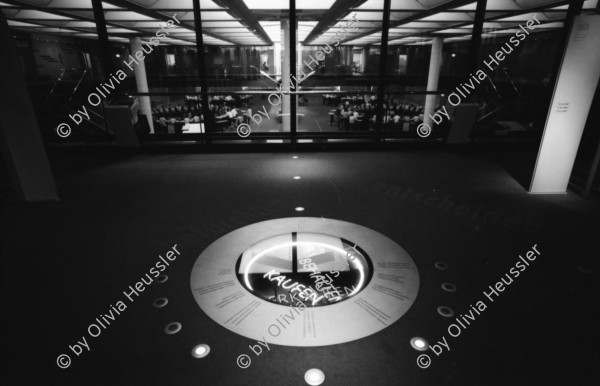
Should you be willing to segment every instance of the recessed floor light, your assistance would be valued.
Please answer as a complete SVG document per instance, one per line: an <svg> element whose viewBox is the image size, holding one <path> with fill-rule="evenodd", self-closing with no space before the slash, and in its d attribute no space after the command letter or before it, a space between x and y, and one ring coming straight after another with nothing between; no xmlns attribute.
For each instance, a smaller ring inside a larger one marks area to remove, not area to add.
<svg viewBox="0 0 600 386"><path fill-rule="evenodd" d="M455 292L457 291L457 287L454 284L450 283L443 283L441 286L443 290L447 291L448 292Z"/></svg>
<svg viewBox="0 0 600 386"><path fill-rule="evenodd" d="M294 176L293 179L297 180L301 179L301 176Z"/></svg>
<svg viewBox="0 0 600 386"><path fill-rule="evenodd" d="M448 269L448 265L442 262L437 262L434 265L437 269L442 270L446 270Z"/></svg>
<svg viewBox="0 0 600 386"><path fill-rule="evenodd" d="M295 211L301 212L305 210L305 208L303 207L297 207L296 206Z"/></svg>
<svg viewBox="0 0 600 386"><path fill-rule="evenodd" d="M300 157L296 156L291 157L294 159L298 159Z"/></svg>
<svg viewBox="0 0 600 386"><path fill-rule="evenodd" d="M325 378L325 377L324 373L320 370L315 368L307 370L304 377L304 378L307 384L312 385L320 385L324 382Z"/></svg>
<svg viewBox="0 0 600 386"><path fill-rule="evenodd" d="M168 276L166 275L160 275L159 277L158 275L157 282L159 283L163 283L167 281L168 280Z"/></svg>
<svg viewBox="0 0 600 386"><path fill-rule="evenodd" d="M181 323L177 322L171 322L165 326L164 331L165 334L170 335L178 333L181 329L182 327Z"/></svg>
<svg viewBox="0 0 600 386"><path fill-rule="evenodd" d="M410 341L411 346L415 349L421 351L426 351L429 347L428 343L425 339L418 337L413 337Z"/></svg>
<svg viewBox="0 0 600 386"><path fill-rule="evenodd" d="M153 303L153 307L157 308L161 308L167 305L168 303L168 299L164 298L157 298Z"/></svg>
<svg viewBox="0 0 600 386"><path fill-rule="evenodd" d="M445 306L441 306L437 308L437 312L442 316L449 318L454 316L454 311L449 307Z"/></svg>
<svg viewBox="0 0 600 386"><path fill-rule="evenodd" d="M199 344L192 349L192 356L196 358L202 358L208 355L210 351L210 347L208 345L204 344Z"/></svg>

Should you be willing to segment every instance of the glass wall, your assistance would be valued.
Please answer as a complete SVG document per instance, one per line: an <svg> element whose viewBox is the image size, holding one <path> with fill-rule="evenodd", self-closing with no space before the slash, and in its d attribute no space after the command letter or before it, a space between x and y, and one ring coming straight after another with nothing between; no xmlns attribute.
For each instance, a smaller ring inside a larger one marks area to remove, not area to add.
<svg viewBox="0 0 600 386"><path fill-rule="evenodd" d="M385 12L386 0L347 1L339 0L295 0L295 14L290 18L289 3L258 0L213 1L199 0L199 19L194 15L194 0L137 0L133 2L102 2L105 23L94 23L91 1L48 0L42 8L0 3L0 7L11 27L32 92L32 97L47 140L64 140L55 135L56 125L63 121L75 123L72 140L114 140L114 130L106 124L104 107L113 103L130 104L132 116L144 140L223 138L234 140L308 140L314 138L356 138L444 139L457 123L447 111L475 106L471 139L537 138L543 127L552 86L552 74L558 64L568 5L556 6L550 0L488 1L483 20L481 43L477 48L472 45L477 3L436 0L389 0L389 12ZM486 60L513 39L520 41L494 70L484 67ZM104 58L104 44L99 38L99 24L105 24L109 41L109 58ZM595 11L597 1L584 1L583 14ZM522 40L518 32L530 19L534 24ZM93 92L102 94L101 103L90 105L88 97ZM431 135L421 136L418 128L431 127ZM438 122L439 112L448 113L447 122ZM79 120L83 106L91 117ZM485 76L472 78L476 70L484 70Z"/></svg>
<svg viewBox="0 0 600 386"><path fill-rule="evenodd" d="M543 12L531 12L504 17L498 5L492 4L486 9L486 19L492 20L484 23L479 59L481 69L485 72L486 78L478 89L477 98L480 108L480 113L473 134L474 138L488 139L525 138L540 139L543 130L553 89L552 78L560 63L560 46L556 43L562 40L566 7L549 7Z"/></svg>
<svg viewBox="0 0 600 386"><path fill-rule="evenodd" d="M383 22L382 2L368 0L359 5L342 9L334 7L318 14L314 13L298 23L301 31L299 49L301 60L298 64L300 73L306 73L308 78L302 83L298 100L298 131L300 137L321 136L325 133L332 135L351 136L355 134L363 134L373 130L372 118L375 114L375 102L377 95L379 53L377 49L364 49L361 39L376 29L380 31L365 39L375 44L381 44L381 29ZM309 14L307 5L301 1L297 3L302 13Z"/></svg>

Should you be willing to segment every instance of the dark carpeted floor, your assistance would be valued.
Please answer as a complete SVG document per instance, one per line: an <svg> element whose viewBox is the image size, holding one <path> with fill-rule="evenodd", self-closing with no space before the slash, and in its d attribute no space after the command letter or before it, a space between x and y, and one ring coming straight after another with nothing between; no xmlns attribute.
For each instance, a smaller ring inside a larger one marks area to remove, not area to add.
<svg viewBox="0 0 600 386"><path fill-rule="evenodd" d="M600 247L600 207L571 193L557 196L530 195L489 153L422 151L384 152L300 153L297 160L289 153L255 154L207 154L115 156L54 154L51 158L61 200L55 203L32 204L8 203L1 208L2 302L2 385L304 385L304 371L315 366L325 372L327 385L595 385L600 380L597 300ZM253 341L230 332L207 317L194 301L189 282L191 267L202 250L220 236L255 221L297 216L296 206L306 207L302 215L344 220L366 226L393 239L409 253L419 268L421 287L415 304L399 321L373 336L345 344L316 348L272 346L243 371L236 364L237 355L248 352ZM421 370L415 362L420 353L409 347L410 337L422 336L432 344L448 336L447 326L454 321L435 312L443 304L464 315L490 289L534 244L542 255L537 259L456 337L448 339L449 348L437 357L430 351L431 367ZM123 298L123 291L136 282L175 243L183 254L164 272L170 277L166 284L153 283L93 340L86 328ZM211 354L202 360L191 357L190 349L198 343L210 344ZM85 335L90 348L77 357L68 349ZM169 336L163 333L164 326L172 321L182 322L182 332ZM63 370L56 367L57 356L64 353L71 354L71 367ZM151 302L162 295L170 300L166 308L154 309ZM459 291L450 294L439 287L445 282L455 283ZM434 262L448 263L449 270L436 270ZM589 267L593 273L579 272L578 266Z"/></svg>

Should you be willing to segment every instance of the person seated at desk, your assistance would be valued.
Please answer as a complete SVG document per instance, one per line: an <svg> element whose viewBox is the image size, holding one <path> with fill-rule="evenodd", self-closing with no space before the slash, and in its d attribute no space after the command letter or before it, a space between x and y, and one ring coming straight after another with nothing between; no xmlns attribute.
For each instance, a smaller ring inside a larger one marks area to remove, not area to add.
<svg viewBox="0 0 600 386"><path fill-rule="evenodd" d="M215 119L220 120L224 119L229 117L228 112L225 108L221 107L216 111Z"/></svg>
<svg viewBox="0 0 600 386"><path fill-rule="evenodd" d="M172 116L168 121L168 133L170 134L174 134L175 132L175 125L176 121L174 117Z"/></svg>
<svg viewBox="0 0 600 386"><path fill-rule="evenodd" d="M351 125L356 123L361 122L361 118L360 120L359 117L358 112L355 112L349 115L349 122Z"/></svg>
<svg viewBox="0 0 600 386"><path fill-rule="evenodd" d="M239 115L236 108L232 108L231 110L227 112L227 114L228 118L237 124L243 122L243 116Z"/></svg>
<svg viewBox="0 0 600 386"><path fill-rule="evenodd" d="M166 133L167 133L168 129L167 128L167 121L165 117L163 116L162 116L158 119L158 123L159 129L158 127L157 133L161 134Z"/></svg>

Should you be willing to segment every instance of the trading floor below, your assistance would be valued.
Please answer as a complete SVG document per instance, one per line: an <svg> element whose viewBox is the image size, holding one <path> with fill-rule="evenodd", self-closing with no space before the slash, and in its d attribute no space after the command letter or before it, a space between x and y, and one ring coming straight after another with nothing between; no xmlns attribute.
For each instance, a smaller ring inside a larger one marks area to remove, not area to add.
<svg viewBox="0 0 600 386"><path fill-rule="evenodd" d="M132 156L89 153L84 155L51 149L50 158L60 197L59 202L27 204L5 199L1 213L1 282L3 298L1 384L6 385L539 385L596 385L599 377L597 300L600 212L597 202L574 195L531 195L503 157L488 151L413 150L372 152L192 154L144 154Z"/></svg>

